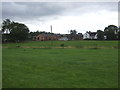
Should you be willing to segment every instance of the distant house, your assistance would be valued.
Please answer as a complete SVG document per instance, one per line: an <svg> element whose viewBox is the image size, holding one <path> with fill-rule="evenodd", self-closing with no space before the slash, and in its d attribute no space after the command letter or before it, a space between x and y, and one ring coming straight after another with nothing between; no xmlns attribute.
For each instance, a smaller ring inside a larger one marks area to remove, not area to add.
<svg viewBox="0 0 120 90"><path fill-rule="evenodd" d="M83 39L89 39L93 40L97 39L97 32L92 32L88 31L90 32L87 31L83 36Z"/></svg>
<svg viewBox="0 0 120 90"><path fill-rule="evenodd" d="M87 31L84 35L83 33L83 39L90 39L90 36L88 32Z"/></svg>
<svg viewBox="0 0 120 90"><path fill-rule="evenodd" d="M49 33L45 34L47 33L43 33L38 35L34 37L33 36L33 40L38 41L43 41L56 40L66 41L69 40L83 40L83 36L82 33L74 34L53 34Z"/></svg>
<svg viewBox="0 0 120 90"><path fill-rule="evenodd" d="M58 39L62 41L67 41L69 39L66 37L62 37Z"/></svg>
<svg viewBox="0 0 120 90"><path fill-rule="evenodd" d="M39 41L43 41L54 40L58 40L59 38L59 36L58 35L50 34L40 34L36 36L35 39L35 40Z"/></svg>

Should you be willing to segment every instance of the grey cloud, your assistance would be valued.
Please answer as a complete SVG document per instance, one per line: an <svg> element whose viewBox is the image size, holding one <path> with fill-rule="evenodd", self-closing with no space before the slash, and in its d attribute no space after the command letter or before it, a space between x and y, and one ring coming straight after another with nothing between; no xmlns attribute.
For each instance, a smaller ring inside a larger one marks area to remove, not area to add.
<svg viewBox="0 0 120 90"><path fill-rule="evenodd" d="M72 15L72 14L75 15L80 15L88 13L86 14L88 14L92 12L93 13L104 10L112 12L112 11L117 12L118 10L118 4L113 2L81 2L79 3L74 3L71 5L71 9L68 13Z"/></svg>
<svg viewBox="0 0 120 90"><path fill-rule="evenodd" d="M10 18L8 17L17 18L30 19L34 18L47 16L50 15L55 15L60 14L63 8L63 7L55 5L56 4L44 3L34 3L28 2L24 3L26 2L22 3L12 3L8 2L10 3L3 3L2 6L3 6L2 9L2 14L3 18Z"/></svg>
<svg viewBox="0 0 120 90"><path fill-rule="evenodd" d="M60 3L54 2L3 2L2 5L2 15L4 20L5 18L16 19L31 20L33 19L49 17L55 16L70 15L80 15L85 13L94 12L101 10L116 11L117 11L117 3L111 2L106 3L98 2L94 3L96 2L67 2L69 3L65 2L58 2Z"/></svg>

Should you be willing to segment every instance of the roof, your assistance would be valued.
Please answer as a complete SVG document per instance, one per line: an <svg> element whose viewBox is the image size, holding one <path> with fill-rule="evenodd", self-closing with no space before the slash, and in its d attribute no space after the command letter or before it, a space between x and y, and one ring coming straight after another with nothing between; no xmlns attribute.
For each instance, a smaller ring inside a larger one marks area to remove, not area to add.
<svg viewBox="0 0 120 90"><path fill-rule="evenodd" d="M89 32L91 31L87 32L90 36L94 36L98 33L96 32Z"/></svg>

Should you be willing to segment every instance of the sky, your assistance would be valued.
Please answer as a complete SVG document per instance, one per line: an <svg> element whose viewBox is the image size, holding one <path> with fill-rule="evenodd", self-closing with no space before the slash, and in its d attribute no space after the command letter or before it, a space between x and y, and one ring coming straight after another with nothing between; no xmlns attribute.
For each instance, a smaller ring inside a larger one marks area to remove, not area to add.
<svg viewBox="0 0 120 90"><path fill-rule="evenodd" d="M52 25L53 30L52 31L53 33L57 33L66 34L70 33L70 30L75 30L79 33L83 33L83 35L86 31L90 31L95 32L98 30L102 30L109 25L114 25L118 26L118 3L116 2L2 2L2 18L3 20L7 18L11 20L12 21L23 23L28 27L30 31L38 31L36 30L50 32L50 26Z"/></svg>

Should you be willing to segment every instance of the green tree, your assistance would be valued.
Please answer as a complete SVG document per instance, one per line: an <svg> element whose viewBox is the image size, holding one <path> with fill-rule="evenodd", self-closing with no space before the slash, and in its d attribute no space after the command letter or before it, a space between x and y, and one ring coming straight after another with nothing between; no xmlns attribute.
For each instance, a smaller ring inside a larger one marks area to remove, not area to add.
<svg viewBox="0 0 120 90"><path fill-rule="evenodd" d="M70 30L69 40L76 40L77 32L76 30Z"/></svg>
<svg viewBox="0 0 120 90"><path fill-rule="evenodd" d="M4 21L3 19L2 28L2 33L5 33L5 31L7 35L11 30L11 23L12 23L9 19L5 19Z"/></svg>
<svg viewBox="0 0 120 90"><path fill-rule="evenodd" d="M70 30L70 34L73 35L77 34L77 31L75 30Z"/></svg>
<svg viewBox="0 0 120 90"><path fill-rule="evenodd" d="M120 30L118 33L118 40L120 40Z"/></svg>
<svg viewBox="0 0 120 90"><path fill-rule="evenodd" d="M11 21L8 19L4 19L6 20L3 20L2 26L2 30L1 28L3 38L2 39L3 43L5 41L22 41L26 40L28 35L29 31L28 27L24 24L16 22Z"/></svg>
<svg viewBox="0 0 120 90"><path fill-rule="evenodd" d="M118 34L118 40L120 40L120 27L119 25Z"/></svg>
<svg viewBox="0 0 120 90"><path fill-rule="evenodd" d="M14 41L23 41L27 39L29 32L29 31L28 27L24 24L19 23L15 22L12 22L11 25L12 28L10 32L11 39Z"/></svg>
<svg viewBox="0 0 120 90"><path fill-rule="evenodd" d="M104 32L101 30L97 30L97 39L100 40L104 40Z"/></svg>
<svg viewBox="0 0 120 90"><path fill-rule="evenodd" d="M104 32L107 38L107 40L116 40L118 37L118 27L114 25L110 25L107 27L105 27Z"/></svg>

